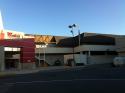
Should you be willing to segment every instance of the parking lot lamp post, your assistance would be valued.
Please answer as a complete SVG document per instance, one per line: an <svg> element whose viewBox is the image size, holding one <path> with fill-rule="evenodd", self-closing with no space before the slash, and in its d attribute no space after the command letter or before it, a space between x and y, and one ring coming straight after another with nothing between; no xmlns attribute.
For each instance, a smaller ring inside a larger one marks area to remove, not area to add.
<svg viewBox="0 0 125 93"><path fill-rule="evenodd" d="M71 29L70 33L71 32L73 37L72 41L73 45L73 61L74 65L72 66L75 66L75 61L74 48L74 42L75 44L74 33L73 28L77 26L74 24L73 25L69 25L70 30Z"/></svg>
<svg viewBox="0 0 125 93"><path fill-rule="evenodd" d="M39 68L40 66L41 62L40 64L41 57L40 56L40 51L41 45L39 45L38 49L39 47Z"/></svg>
<svg viewBox="0 0 125 93"><path fill-rule="evenodd" d="M78 37L79 47L80 49L81 42L80 44L81 41L80 30L78 25L76 25L78 29ZM79 60L81 64L81 59L82 52L79 51L79 58L80 60Z"/></svg>

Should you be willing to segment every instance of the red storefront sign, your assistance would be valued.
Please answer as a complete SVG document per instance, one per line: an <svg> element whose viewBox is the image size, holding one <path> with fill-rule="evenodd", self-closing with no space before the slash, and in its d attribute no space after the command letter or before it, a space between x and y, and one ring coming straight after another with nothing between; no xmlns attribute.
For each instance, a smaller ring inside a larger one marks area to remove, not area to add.
<svg viewBox="0 0 125 93"><path fill-rule="evenodd" d="M11 32L7 32L7 36L11 39L12 38L20 38L20 34L16 34Z"/></svg>

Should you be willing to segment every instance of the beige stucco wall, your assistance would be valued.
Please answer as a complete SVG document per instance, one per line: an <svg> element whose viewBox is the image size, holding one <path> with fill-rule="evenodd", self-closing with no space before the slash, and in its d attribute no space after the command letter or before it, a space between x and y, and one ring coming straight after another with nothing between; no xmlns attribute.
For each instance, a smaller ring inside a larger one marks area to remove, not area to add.
<svg viewBox="0 0 125 93"><path fill-rule="evenodd" d="M62 55L58 55L50 54L52 55L47 55L46 58L46 62L51 65L54 65L56 60L58 60L59 59L61 63L61 65L64 65L64 56Z"/></svg>
<svg viewBox="0 0 125 93"><path fill-rule="evenodd" d="M89 64L87 65L96 64L101 64L108 63L112 63L114 58L117 56L113 55L92 55L94 56L90 55L92 56L82 55L81 58L81 64L82 63L86 64L85 65ZM64 63L66 64L67 63L67 59L72 59L73 57L73 55L64 55ZM75 59L76 63L80 63L79 60L80 62L79 58L80 59L79 57L81 56L79 54L75 54Z"/></svg>
<svg viewBox="0 0 125 93"><path fill-rule="evenodd" d="M110 50L114 51L116 49L115 45L83 45L75 47L74 51L75 49L75 52L84 51L106 51L107 49Z"/></svg>
<svg viewBox="0 0 125 93"><path fill-rule="evenodd" d="M119 54L119 56L125 56L125 36L120 36L122 37L117 37L116 40L116 49Z"/></svg>
<svg viewBox="0 0 125 93"><path fill-rule="evenodd" d="M81 55L79 54L74 54L75 59L75 63L82 63L87 64L87 56L82 54ZM67 54L69 55L64 55L64 64L67 64L68 60L69 59L73 59L73 55L71 54Z"/></svg>
<svg viewBox="0 0 125 93"><path fill-rule="evenodd" d="M0 71L4 71L5 67L4 58L4 47L2 46L0 46Z"/></svg>
<svg viewBox="0 0 125 93"><path fill-rule="evenodd" d="M43 53L44 53L44 49L45 49L45 52L48 53L56 53L54 54L59 53L72 53L72 50L74 49L70 48L65 48L53 47L46 47L48 48L37 48L35 49L35 53L40 53L38 52Z"/></svg>
<svg viewBox="0 0 125 93"><path fill-rule="evenodd" d="M64 53L66 55L67 53L71 53L73 52L73 48L61 48L53 47L55 48L48 47L46 49L45 47L46 58L47 62L52 65L53 65L56 59L59 58L66 63L67 58L72 58L72 55L64 56L64 59L63 57ZM80 45L82 46L78 46L74 48L75 53L76 52L87 51L114 51L116 50L116 46L114 45ZM82 60L86 60L85 64L98 64L107 63L111 63L113 59L115 56L110 56L110 55L108 56L104 55L96 56L92 56L88 57L89 56L85 55L86 57L82 56L81 59ZM38 53L39 53L39 52L43 54L44 53L44 49L43 51L44 48L36 48L36 51L34 52ZM61 54L62 52L62 56L58 55L53 55L55 54L59 54L57 53ZM52 55L50 56L47 54L51 54L52 52ZM78 59L79 55L76 59ZM79 62L78 60L76 61Z"/></svg>
<svg viewBox="0 0 125 93"><path fill-rule="evenodd" d="M111 63L113 62L113 59L117 56L109 55L93 55L95 56L90 56L88 59L88 64L98 64Z"/></svg>
<svg viewBox="0 0 125 93"><path fill-rule="evenodd" d="M75 53L76 52L85 51L106 51L107 49L110 50L115 51L116 49L115 45L80 45L82 46L78 46L74 48ZM49 47L45 48L45 53L72 53L73 52L73 48L64 48L52 47ZM43 51L44 48L36 48L35 51L35 53L40 53L38 52L43 53L44 53L44 49Z"/></svg>

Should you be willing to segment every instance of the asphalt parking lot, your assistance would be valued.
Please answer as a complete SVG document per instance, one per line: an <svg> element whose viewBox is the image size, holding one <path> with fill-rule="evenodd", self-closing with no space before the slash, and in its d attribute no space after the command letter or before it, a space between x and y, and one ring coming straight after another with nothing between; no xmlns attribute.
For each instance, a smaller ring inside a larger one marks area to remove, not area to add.
<svg viewBox="0 0 125 93"><path fill-rule="evenodd" d="M125 84L125 68L123 67L119 67L115 68L111 66L88 66L90 67L79 68L64 70L45 71L40 71L36 73L27 74L23 75L19 75L7 77L0 79L0 93L28 93L26 92L35 93L42 93L40 92L47 93L79 93L79 92L81 93L86 92L84 93L97 92L112 92L116 93L120 92L125 92L124 88Z"/></svg>

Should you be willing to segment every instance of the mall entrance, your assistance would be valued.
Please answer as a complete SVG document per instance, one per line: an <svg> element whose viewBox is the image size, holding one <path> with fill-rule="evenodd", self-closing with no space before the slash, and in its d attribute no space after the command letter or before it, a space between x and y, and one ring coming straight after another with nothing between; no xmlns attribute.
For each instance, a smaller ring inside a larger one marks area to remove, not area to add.
<svg viewBox="0 0 125 93"><path fill-rule="evenodd" d="M4 48L5 54L5 62L4 60L5 64L5 69L17 69L19 67L20 59L20 48L12 47L6 47Z"/></svg>

